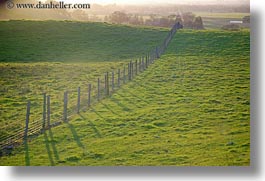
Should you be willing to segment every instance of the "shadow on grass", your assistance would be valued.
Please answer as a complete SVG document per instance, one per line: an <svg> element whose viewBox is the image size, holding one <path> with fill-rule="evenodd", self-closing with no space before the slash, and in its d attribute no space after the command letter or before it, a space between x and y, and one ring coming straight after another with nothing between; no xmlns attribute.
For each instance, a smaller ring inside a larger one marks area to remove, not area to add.
<svg viewBox="0 0 265 181"><path fill-rule="evenodd" d="M27 139L24 141L25 156L25 162L26 166L30 166L30 160L29 151Z"/></svg>
<svg viewBox="0 0 265 181"><path fill-rule="evenodd" d="M74 138L74 139L79 147L84 148L84 146L81 141L79 135L78 137L78 133L77 133L75 128L74 127L71 123L67 123L68 126L71 131Z"/></svg>
<svg viewBox="0 0 265 181"><path fill-rule="evenodd" d="M147 103L145 104L149 104L149 102L148 102L142 98L136 95L127 89L126 90L127 93L132 95L134 97L138 99L142 102Z"/></svg>
<svg viewBox="0 0 265 181"><path fill-rule="evenodd" d="M89 121L89 126L91 126L91 127L95 133L98 138L102 138L102 136L98 129L97 128L95 124L94 125L92 121ZM79 116L84 120L86 120L84 116L83 115L79 113Z"/></svg>
<svg viewBox="0 0 265 181"><path fill-rule="evenodd" d="M115 103L124 110L130 111L131 109L126 106L125 105L121 103L122 102L113 97L109 97L111 98L109 99ZM121 95L116 92L117 95L121 96Z"/></svg>
<svg viewBox="0 0 265 181"><path fill-rule="evenodd" d="M91 112L95 113L97 116L105 120L106 120L106 118L99 114L98 111L96 111L92 106L91 108Z"/></svg>
<svg viewBox="0 0 265 181"><path fill-rule="evenodd" d="M119 116L120 116L120 115L116 113L108 106L102 102L100 102L101 104L113 114Z"/></svg>
<svg viewBox="0 0 265 181"><path fill-rule="evenodd" d="M47 152L48 156L51 166L55 166L54 157L56 161L59 161L59 156L56 146L55 141L56 143L56 141L53 136L53 133L51 129L50 129L44 132L44 139Z"/></svg>
<svg viewBox="0 0 265 181"><path fill-rule="evenodd" d="M59 155L56 147L55 140L54 141L53 133L51 129L49 129L49 136L51 140L51 145L55 159L58 161L59 161Z"/></svg>
<svg viewBox="0 0 265 181"><path fill-rule="evenodd" d="M55 165L54 160L52 156L52 155L49 143L50 142L48 136L46 132L44 132L44 139L47 152L48 156L51 166L54 166Z"/></svg>

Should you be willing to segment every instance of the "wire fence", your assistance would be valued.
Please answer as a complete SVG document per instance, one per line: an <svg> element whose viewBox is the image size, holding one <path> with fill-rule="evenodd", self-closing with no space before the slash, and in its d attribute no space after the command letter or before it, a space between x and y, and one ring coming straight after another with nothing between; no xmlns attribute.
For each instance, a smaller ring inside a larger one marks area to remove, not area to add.
<svg viewBox="0 0 265 181"><path fill-rule="evenodd" d="M125 63L114 70L107 72L103 75L96 78L95 82L88 83L86 87L78 87L74 90L68 90L59 95L51 95L44 93L43 95L42 102L37 104L30 101L27 102L25 121L25 125L11 131L12 133L0 135L0 154L3 155L16 146L23 144L29 138L37 136L47 130L66 122L68 122L71 117L77 114L81 111L89 108L101 100L112 95L117 90L123 85L129 82L144 71L159 58L165 51L176 32L183 25L176 23L169 32L167 36L160 46L156 47L145 55L135 60ZM42 113L38 113L39 117L31 117L31 112L34 112L34 107L42 105ZM0 129L4 130L5 126Z"/></svg>

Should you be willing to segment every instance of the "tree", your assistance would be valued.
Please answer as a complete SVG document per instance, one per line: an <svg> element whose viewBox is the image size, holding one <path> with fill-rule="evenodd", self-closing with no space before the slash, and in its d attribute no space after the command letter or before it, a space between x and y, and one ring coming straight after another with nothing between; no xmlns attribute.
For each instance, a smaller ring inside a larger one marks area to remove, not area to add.
<svg viewBox="0 0 265 181"><path fill-rule="evenodd" d="M76 10L72 12L72 19L77 20L87 21L88 19L88 15L82 10Z"/></svg>
<svg viewBox="0 0 265 181"><path fill-rule="evenodd" d="M175 21L181 23L179 24L183 24L183 22L181 17L182 16L178 14L176 17Z"/></svg>
<svg viewBox="0 0 265 181"><path fill-rule="evenodd" d="M119 24L126 23L128 23L129 18L127 14L123 12L117 11L115 11L115 12L111 14L109 18L111 22Z"/></svg>
<svg viewBox="0 0 265 181"><path fill-rule="evenodd" d="M193 23L193 29L198 29L196 30L200 29L204 29L204 27L202 19L199 15L198 17L196 17Z"/></svg>
<svg viewBox="0 0 265 181"><path fill-rule="evenodd" d="M138 15L131 15L129 18L129 24L136 25L140 25L141 24L140 19Z"/></svg>
<svg viewBox="0 0 265 181"><path fill-rule="evenodd" d="M187 13L183 13L182 18L183 16L183 23L184 27L189 28L193 29L191 28L193 28L193 24L195 16L194 14L190 12L185 12Z"/></svg>
<svg viewBox="0 0 265 181"><path fill-rule="evenodd" d="M244 16L243 19L243 23L250 23L250 16Z"/></svg>
<svg viewBox="0 0 265 181"><path fill-rule="evenodd" d="M169 27L170 25L170 20L168 18L164 17L163 17L159 19L159 26L165 27Z"/></svg>
<svg viewBox="0 0 265 181"><path fill-rule="evenodd" d="M108 22L109 20L108 16L105 16L104 18L104 22Z"/></svg>

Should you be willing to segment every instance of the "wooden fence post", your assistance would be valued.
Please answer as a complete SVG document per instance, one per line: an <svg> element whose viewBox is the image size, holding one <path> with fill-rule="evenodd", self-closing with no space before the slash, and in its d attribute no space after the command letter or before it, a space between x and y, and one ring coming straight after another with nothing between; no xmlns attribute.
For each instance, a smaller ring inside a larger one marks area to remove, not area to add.
<svg viewBox="0 0 265 181"><path fill-rule="evenodd" d="M43 96L43 121L42 130L44 131L45 130L46 118L46 102L47 104L46 97L46 93L44 93Z"/></svg>
<svg viewBox="0 0 265 181"><path fill-rule="evenodd" d="M82 88L78 87L78 91L77 104L77 113L81 112L80 111L80 99L81 93L81 89Z"/></svg>
<svg viewBox="0 0 265 181"><path fill-rule="evenodd" d="M63 119L66 123L67 121L67 112L68 98L68 92L66 92L68 91L64 92L64 110Z"/></svg>
<svg viewBox="0 0 265 181"><path fill-rule="evenodd" d="M146 56L146 61L145 59L146 64L145 62L145 67L147 70L148 66L148 62L147 55Z"/></svg>
<svg viewBox="0 0 265 181"><path fill-rule="evenodd" d="M147 52L147 66L151 65L150 64L149 59L149 52Z"/></svg>
<svg viewBox="0 0 265 181"><path fill-rule="evenodd" d="M97 99L99 102L100 98L100 78L98 78L97 89Z"/></svg>
<svg viewBox="0 0 265 181"><path fill-rule="evenodd" d="M104 78L104 86L105 94L107 94L106 90L107 92L107 75L105 73Z"/></svg>
<svg viewBox="0 0 265 181"><path fill-rule="evenodd" d="M91 84L88 84L88 107L90 107L91 103Z"/></svg>
<svg viewBox="0 0 265 181"><path fill-rule="evenodd" d="M115 84L114 80L115 76L114 78L114 71L112 71L112 93L114 90L114 82Z"/></svg>
<svg viewBox="0 0 265 181"><path fill-rule="evenodd" d="M130 62L131 66L130 65L131 69L131 81L133 78L134 74L134 70L133 61Z"/></svg>
<svg viewBox="0 0 265 181"><path fill-rule="evenodd" d="M118 69L118 80L117 78L118 83L118 87L120 87L120 69Z"/></svg>
<svg viewBox="0 0 265 181"><path fill-rule="evenodd" d="M106 76L106 95L109 96L109 73L107 71Z"/></svg>
<svg viewBox="0 0 265 181"><path fill-rule="evenodd" d="M144 72L145 69L144 56L142 58L142 68Z"/></svg>
<svg viewBox="0 0 265 181"><path fill-rule="evenodd" d="M51 113L50 106L50 96L47 96L47 125L49 129L50 127L50 117Z"/></svg>
<svg viewBox="0 0 265 181"><path fill-rule="evenodd" d="M158 47L156 47L156 58L160 58L159 55Z"/></svg>
<svg viewBox="0 0 265 181"><path fill-rule="evenodd" d="M139 63L140 65L140 72L143 72L143 68L142 64L143 66L142 58L141 58Z"/></svg>
<svg viewBox="0 0 265 181"><path fill-rule="evenodd" d="M141 67L141 57L139 60L139 73L141 73L142 72Z"/></svg>
<svg viewBox="0 0 265 181"><path fill-rule="evenodd" d="M128 63L128 80L130 81L131 80L130 77L130 63Z"/></svg>
<svg viewBox="0 0 265 181"><path fill-rule="evenodd" d="M126 69L124 65L123 74L123 82L125 85L126 79L125 81L126 77Z"/></svg>
<svg viewBox="0 0 265 181"><path fill-rule="evenodd" d="M28 132L29 123L30 113L30 103L31 105L30 101L27 102L26 117L25 125L24 136L24 142L27 142Z"/></svg>
<svg viewBox="0 0 265 181"><path fill-rule="evenodd" d="M139 63L139 73L141 73L142 72L141 67L141 58L140 56Z"/></svg>
<svg viewBox="0 0 265 181"><path fill-rule="evenodd" d="M138 70L137 60L136 58L135 65L135 74L136 76L138 74L137 70L138 72L137 68Z"/></svg>

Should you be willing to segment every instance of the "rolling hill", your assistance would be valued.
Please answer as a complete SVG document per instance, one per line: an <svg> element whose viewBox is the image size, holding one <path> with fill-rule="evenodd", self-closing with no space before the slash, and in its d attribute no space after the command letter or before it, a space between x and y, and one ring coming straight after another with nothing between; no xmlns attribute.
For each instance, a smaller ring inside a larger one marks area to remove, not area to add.
<svg viewBox="0 0 265 181"><path fill-rule="evenodd" d="M184 166L250 166L250 58L249 31L232 32L215 30L201 31L180 30L175 36L165 54L145 71L117 90L109 97L102 100L87 110L75 115L66 123L49 130L35 138L31 139L26 145L18 147L9 155L0 158L1 165L54 165L58 166L67 165L105 165L145 165L156 166L161 165ZM130 43L127 45L125 40L122 44L118 43L108 48L115 49L120 46L128 52L129 57L143 52L147 50ZM97 38L103 40L97 44L105 49L104 41L112 41L116 38L109 40L103 35ZM117 52L117 55L114 50L101 56L104 57L113 54L113 60L124 50ZM155 38L156 34L151 33L156 30L146 28L148 36ZM126 35L124 28L132 28L116 26ZM95 50L95 55L99 56L102 50ZM143 30L135 28L131 29L137 32ZM146 43L151 47L154 43ZM105 59L98 56L97 60ZM158 34L164 35L164 30ZM101 31L108 31L103 27ZM64 57L69 58L67 52Z"/></svg>

